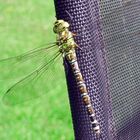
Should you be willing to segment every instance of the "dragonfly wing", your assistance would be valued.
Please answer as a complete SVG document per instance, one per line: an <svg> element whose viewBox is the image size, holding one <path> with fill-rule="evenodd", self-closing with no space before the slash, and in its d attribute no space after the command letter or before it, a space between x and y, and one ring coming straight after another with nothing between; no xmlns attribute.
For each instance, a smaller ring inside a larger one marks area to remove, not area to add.
<svg viewBox="0 0 140 140"><path fill-rule="evenodd" d="M57 67L52 65L56 60L57 59L56 56L60 54L57 48L54 45L48 48L42 48L28 52L28 53L15 57L0 60L0 74L1 72L0 79L0 83L1 85L0 90L3 92L5 92L3 100L6 103L10 104L14 104L39 96L42 94L42 91L41 91L37 93L33 91L37 91L36 88L41 87L43 80L42 78L44 74L46 71L47 76L45 80L48 81L48 79L54 79L49 77L54 77L53 74L51 75L53 67ZM38 82L41 80L42 79L42 82ZM46 84L47 86L47 81ZM50 66L50 70L49 68Z"/></svg>
<svg viewBox="0 0 140 140"><path fill-rule="evenodd" d="M5 59L1 59L0 62L0 74L1 72L0 79L1 85L7 85L12 82L12 83L18 81L22 78L24 77L33 71L41 65L46 61L50 60L50 59L58 50L56 46L57 45L51 45L53 46L43 48L35 49L28 52L24 54L14 57L7 58ZM6 83L3 82L6 81Z"/></svg>
<svg viewBox="0 0 140 140"><path fill-rule="evenodd" d="M13 105L24 102L25 101L30 100L37 97L44 95L51 90L52 90L56 87L58 82L57 83L58 74L55 78L54 75L57 71L58 69L60 73L60 64L55 63L59 57L57 56L60 56L60 53L57 53L54 57L53 59L52 59L48 62L41 66L25 77L10 87L6 92L3 97L3 102L8 105Z"/></svg>

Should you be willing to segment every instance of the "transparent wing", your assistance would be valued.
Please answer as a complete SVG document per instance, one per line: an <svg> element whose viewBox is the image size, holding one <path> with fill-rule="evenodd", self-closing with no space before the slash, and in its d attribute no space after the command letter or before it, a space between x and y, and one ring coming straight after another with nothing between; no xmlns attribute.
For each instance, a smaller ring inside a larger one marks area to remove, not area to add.
<svg viewBox="0 0 140 140"><path fill-rule="evenodd" d="M51 86L53 81L53 85L55 85L53 80L59 76L54 77L54 73L55 74L57 70L61 73L62 65L62 63L60 67L60 62L54 64L59 57L60 59L60 54L57 47L55 45L51 45L53 46L37 49L35 49L26 53L25 54L14 57L9 58L0 60L0 74L1 72L0 79L0 84L2 85L0 90L5 93L3 97L3 101L4 103L12 105L23 102L30 99L37 97L53 89Z"/></svg>

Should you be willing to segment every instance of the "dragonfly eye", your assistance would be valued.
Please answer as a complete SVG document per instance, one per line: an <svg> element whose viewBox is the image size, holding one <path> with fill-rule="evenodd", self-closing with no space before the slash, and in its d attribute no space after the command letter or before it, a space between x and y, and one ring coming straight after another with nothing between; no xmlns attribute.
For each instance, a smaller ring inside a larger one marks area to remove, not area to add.
<svg viewBox="0 0 140 140"><path fill-rule="evenodd" d="M69 23L64 21L65 20L57 20L54 24L54 28L53 29L54 33L58 33L62 32L68 28L69 27Z"/></svg>

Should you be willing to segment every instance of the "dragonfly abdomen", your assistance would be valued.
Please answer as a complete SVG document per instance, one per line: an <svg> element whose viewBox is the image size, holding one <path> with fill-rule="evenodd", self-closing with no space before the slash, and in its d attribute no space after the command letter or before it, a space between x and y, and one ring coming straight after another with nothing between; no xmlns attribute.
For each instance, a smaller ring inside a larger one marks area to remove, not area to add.
<svg viewBox="0 0 140 140"><path fill-rule="evenodd" d="M71 50L65 54L66 59L67 59L71 66L73 72L76 79L76 82L80 92L83 102L85 106L90 119L93 130L95 133L96 134L100 134L100 129L98 121L97 122L95 112L92 106L90 96L89 97L88 93L85 83L83 79L83 77L80 71L78 64L76 55L75 50Z"/></svg>

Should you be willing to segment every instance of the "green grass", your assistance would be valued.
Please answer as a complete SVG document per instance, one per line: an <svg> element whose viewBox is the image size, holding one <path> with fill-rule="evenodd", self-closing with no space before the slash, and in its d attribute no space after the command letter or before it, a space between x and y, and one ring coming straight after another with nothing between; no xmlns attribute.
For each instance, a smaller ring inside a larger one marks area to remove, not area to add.
<svg viewBox="0 0 140 140"><path fill-rule="evenodd" d="M51 90L47 91L45 95L33 100L28 101L23 104L19 104L15 106L5 106L2 101L0 104L0 140L73 140L74 138L73 134L71 116L66 86L65 80L64 71L60 72L58 68L59 76L57 74L54 81L54 79L50 81L44 78L43 81L38 84L36 88L37 92L39 93L46 88L48 82ZM52 30L53 24L55 20L55 14L54 5L52 0L30 0L26 1L22 0L1 0L0 3L0 58L3 58L17 55L27 51L36 47L44 43L55 42L55 36ZM5 88L9 83L9 81L1 78L0 80L0 91L3 91L7 88ZM13 76L12 70L7 76L8 77ZM21 92L26 92L26 89L20 88ZM12 67L9 63L7 71ZM0 77L4 76L3 75L3 71L0 73ZM32 91L28 94L33 94L34 91ZM1 98L4 94L1 92ZM3 69L0 65L0 68L2 71ZM32 63L31 66L35 67ZM24 98L24 94L23 96L20 98ZM23 72L25 69L23 67ZM52 70L55 72L57 70ZM18 75L18 71L16 74Z"/></svg>

